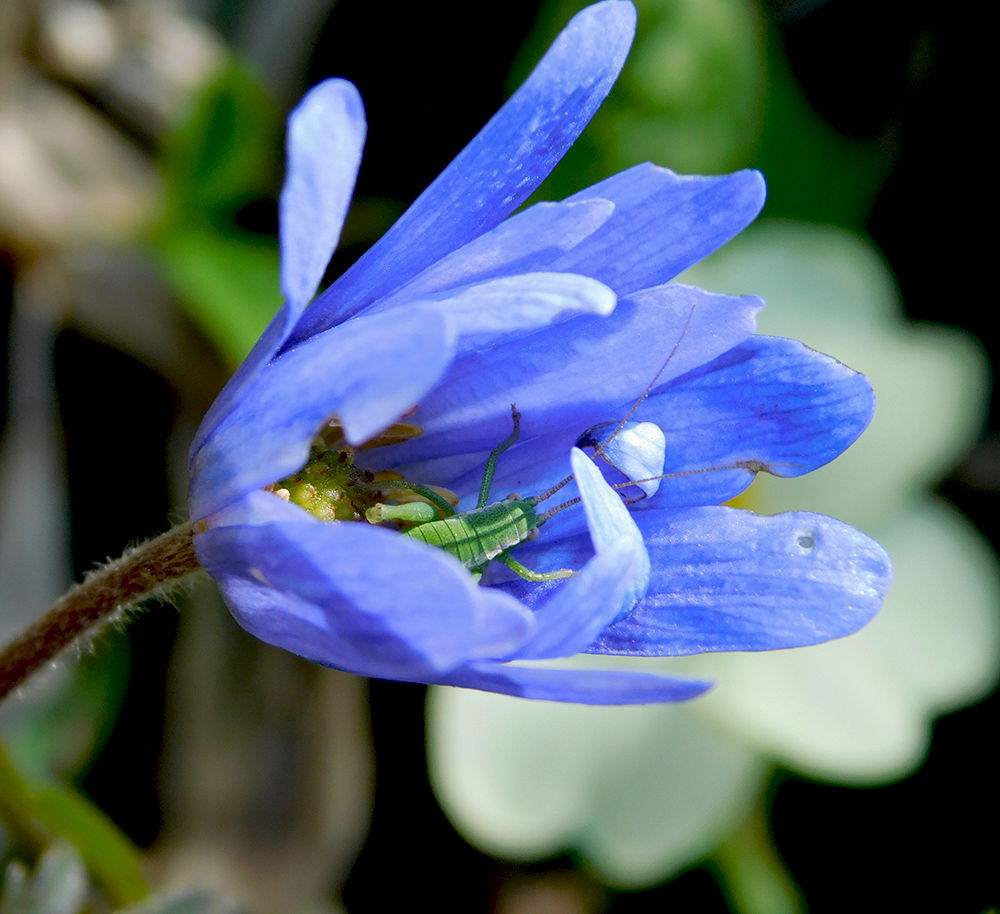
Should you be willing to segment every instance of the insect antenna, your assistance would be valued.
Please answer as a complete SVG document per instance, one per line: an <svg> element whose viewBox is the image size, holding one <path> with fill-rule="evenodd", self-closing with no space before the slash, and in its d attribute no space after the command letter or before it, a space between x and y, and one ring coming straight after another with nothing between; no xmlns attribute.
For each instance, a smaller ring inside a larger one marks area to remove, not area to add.
<svg viewBox="0 0 1000 914"><path fill-rule="evenodd" d="M745 470L753 473L764 472L773 473L773 467L782 466L805 469L804 465L787 463L767 463L757 460L746 460L724 465L674 472L637 480L631 480L611 485L612 489L618 490L632 487L644 483L673 478L727 470ZM581 498L577 497L553 507L538 515L538 524L542 523L560 512L581 502ZM534 503L543 500L560 489L575 477L564 480L542 495L530 500ZM647 496L623 497L623 503L628 506L642 500Z"/></svg>

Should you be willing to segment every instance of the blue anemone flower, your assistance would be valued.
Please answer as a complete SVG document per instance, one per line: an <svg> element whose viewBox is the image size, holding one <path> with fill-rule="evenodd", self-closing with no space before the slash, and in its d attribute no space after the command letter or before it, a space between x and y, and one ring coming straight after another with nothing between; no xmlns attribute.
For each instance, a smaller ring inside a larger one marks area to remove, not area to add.
<svg viewBox="0 0 1000 914"><path fill-rule="evenodd" d="M203 421L192 447L190 504L198 559L215 579L238 622L257 637L325 665L375 677L470 687L542 699L607 704L684 700L711 684L593 662L572 667L552 661L581 653L643 656L783 648L815 643L852 633L875 615L890 577L889 559L877 544L841 522L808 513L765 517L719 505L748 486L756 469L790 477L815 469L846 449L870 421L874 398L866 378L792 340L753 336L760 299L711 293L668 281L749 225L764 204L764 180L752 170L721 177L683 177L649 163L627 170L557 203L540 203L512 216L580 133L616 79L635 32L632 4L604 1L577 14L523 85L377 244L313 301L350 201L366 130L361 99L350 82L329 79L310 91L289 119L287 179L280 200L282 287L286 302ZM268 489L306 464L315 435L334 417L349 445L362 445L406 415L424 431L416 438L366 452L372 470L396 469L407 480L447 487L460 497L459 510L474 507L487 453L510 433L512 402L521 412L521 437L498 464L496 490L540 493L572 471L581 504L555 516L515 556L533 570L576 569L570 580L530 583L492 566L479 584L453 554L366 522L325 522ZM665 481L630 511L593 462L572 446L591 426L623 417L669 356L668 363L634 417L662 428Z"/></svg>

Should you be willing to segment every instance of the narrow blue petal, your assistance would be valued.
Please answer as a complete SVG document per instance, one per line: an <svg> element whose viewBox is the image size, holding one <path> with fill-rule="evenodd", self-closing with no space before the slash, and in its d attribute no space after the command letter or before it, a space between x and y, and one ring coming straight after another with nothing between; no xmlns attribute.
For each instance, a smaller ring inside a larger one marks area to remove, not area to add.
<svg viewBox="0 0 1000 914"><path fill-rule="evenodd" d="M832 460L853 443L870 422L874 407L874 394L866 377L794 340L757 336L682 378L645 402L635 416L656 423L666 434L665 473L695 473L664 480L656 497L636 506L718 504L735 496L752 481L755 469L763 469L782 477L800 476ZM735 465L746 466L750 469L702 471Z"/></svg>
<svg viewBox="0 0 1000 914"><path fill-rule="evenodd" d="M581 435L574 444L579 448L595 447L594 459L602 461L618 472L617 484L632 479L647 497L652 496L658 490L664 465L666 440L662 429L654 423L630 420L625 422L606 422L593 426Z"/></svg>
<svg viewBox="0 0 1000 914"><path fill-rule="evenodd" d="M406 304L416 299L464 286L504 276L544 271L545 267L598 229L610 216L615 206L608 200L588 200L577 203L540 203L512 216L488 232L431 265L410 282L389 295L372 304L369 314Z"/></svg>
<svg viewBox="0 0 1000 914"><path fill-rule="evenodd" d="M358 90L350 83L341 79L328 79L310 90L289 117L287 139L287 173L279 204L282 289L296 319L314 296L338 241L343 223L352 195L366 135L364 108Z"/></svg>
<svg viewBox="0 0 1000 914"><path fill-rule="evenodd" d="M442 683L532 699L599 705L619 705L682 701L696 697L711 687L713 682L678 678L630 670L594 669L575 669L483 663L465 667L444 679Z"/></svg>
<svg viewBox="0 0 1000 914"><path fill-rule="evenodd" d="M635 27L635 10L630 2L602 2L586 8L572 19L526 81L396 223L342 278L307 311L293 338L299 341L350 316L419 274L426 267L499 224L518 207L543 180L582 131L614 83L630 47Z"/></svg>
<svg viewBox="0 0 1000 914"><path fill-rule="evenodd" d="M459 351L479 348L510 332L536 330L549 324L557 317L568 312L587 313L605 316L615 310L616 294L601 283L588 277L564 273L530 273L521 275L503 277L422 299L419 303L434 302L443 313L448 315L462 340Z"/></svg>
<svg viewBox="0 0 1000 914"><path fill-rule="evenodd" d="M551 598L540 605L535 613L535 635L517 651L517 659L532 660L571 656L584 651L615 617L627 597L633 581L638 574L642 557L631 542L623 539L592 558L576 576L562 584Z"/></svg>
<svg viewBox="0 0 1000 914"><path fill-rule="evenodd" d="M233 409L259 368L275 355L316 290L337 242L353 189L366 131L363 106L355 86L343 80L326 80L308 93L290 116L287 140L287 174L279 206L282 288L286 301L203 418L190 448L193 456L213 430Z"/></svg>
<svg viewBox="0 0 1000 914"><path fill-rule="evenodd" d="M389 313L361 321L352 321L324 333L291 350L260 369L243 392L236 408L220 423L191 461L190 511L195 520L215 512L254 489L265 486L300 468L307 460L311 440L323 423L337 413L349 443L362 443L404 413L434 385L446 369L453 353L454 335L445 316L430 308L415 308L403 314Z"/></svg>
<svg viewBox="0 0 1000 914"><path fill-rule="evenodd" d="M650 580L650 559L640 531L620 496L606 482L598 469L581 450L574 448L571 454L571 464L582 501L595 551L599 555L623 543L627 544L634 560L627 588L616 610L616 615L626 612L645 594Z"/></svg>
<svg viewBox="0 0 1000 914"><path fill-rule="evenodd" d="M797 513L769 517L720 506L678 510L658 509L635 514L651 556L653 573L647 594L628 615L612 624L589 650L594 653L641 655L680 655L710 651L763 650L809 645L854 633L876 615L891 579L891 564L884 550L874 541L848 525L820 515Z"/></svg>
<svg viewBox="0 0 1000 914"><path fill-rule="evenodd" d="M363 524L319 522L304 516L303 521L213 528L195 536L195 548L200 562L219 583L236 620L256 637L326 665L383 678L429 681L471 658L509 654L532 633L532 616L515 600L499 592L486 592L477 587L466 570L451 556L393 532Z"/></svg>
<svg viewBox="0 0 1000 914"><path fill-rule="evenodd" d="M766 197L763 177L756 171L741 171L724 177L681 176L667 169L647 163L617 174L570 197L570 202L595 198L612 200L616 211L600 230L546 268L588 274L608 284L622 296L640 289L663 284L726 243L756 218Z"/></svg>

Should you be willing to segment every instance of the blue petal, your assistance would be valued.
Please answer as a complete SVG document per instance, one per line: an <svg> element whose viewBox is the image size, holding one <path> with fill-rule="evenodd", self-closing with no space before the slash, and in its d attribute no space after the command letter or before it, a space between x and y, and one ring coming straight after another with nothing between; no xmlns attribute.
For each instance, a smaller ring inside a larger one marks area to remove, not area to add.
<svg viewBox="0 0 1000 914"><path fill-rule="evenodd" d="M600 230L546 268L588 274L614 287L620 297L637 290L663 284L726 243L756 218L766 197L763 177L756 171L743 171L720 177L684 176L648 163L617 174L570 197L569 202L596 198L612 200L616 211Z"/></svg>
<svg viewBox="0 0 1000 914"><path fill-rule="evenodd" d="M601 705L618 705L681 701L696 697L712 686L712 682L671 677L631 670L591 669L573 669L484 663L466 667L444 679L442 683L496 692L531 699Z"/></svg>
<svg viewBox="0 0 1000 914"><path fill-rule="evenodd" d="M214 528L194 536L198 559L217 581L238 622L255 636L319 663L367 675L427 682L473 658L507 656L528 638L534 625L530 614L513 599L500 592L479 589L467 571L452 556L398 534L362 524L318 522L303 513L302 521Z"/></svg>
<svg viewBox="0 0 1000 914"><path fill-rule="evenodd" d="M756 468L783 477L799 476L829 462L851 445L871 421L875 398L868 379L826 355L819 354L798 341L757 336L693 372L643 403L635 417L657 423L666 433L665 473L694 473L665 480L654 498L636 506L717 504L735 496L751 482ZM750 469L703 471L735 465L746 466Z"/></svg>
<svg viewBox="0 0 1000 914"><path fill-rule="evenodd" d="M522 441L529 450L505 455L504 467L517 473L523 465L542 465L530 449L531 439L558 435L558 447L565 456L580 434L597 422L621 419L670 357L658 383L664 383L719 356L751 336L761 303L756 297L718 295L676 283L638 293L619 303L613 314L604 319L583 315L557 324L540 333L457 358L442 383L423 399L414 420L424 428L424 436L402 446L392 456L399 464L462 452L487 452L510 433L510 405L515 402L521 412Z"/></svg>
<svg viewBox="0 0 1000 914"><path fill-rule="evenodd" d="M680 655L710 651L765 650L814 644L853 633L867 623L877 612L891 580L891 564L883 548L850 526L818 514L796 513L768 517L719 506L682 510L658 509L635 514L652 559L653 573L647 594L627 616L611 625L589 650L594 653L641 655Z"/></svg>
<svg viewBox="0 0 1000 914"><path fill-rule="evenodd" d="M546 540L551 519L545 522L538 542L522 544L514 556L533 570L547 572L562 568L583 568L582 572L565 584L536 584L519 581L506 583L502 589L517 596L537 610L538 633L517 657L526 658L564 656L583 650L607 623L630 610L645 593L650 579L650 559L639 530L620 497L604 480L596 466L579 449L572 449L571 460L596 557L591 559L591 545L579 537L568 537L553 544Z"/></svg>
<svg viewBox="0 0 1000 914"><path fill-rule="evenodd" d="M548 174L585 127L615 81L631 44L635 26L635 10L631 3L605 2L584 9L573 18L526 81L383 237L307 311L293 338L298 341L355 313L419 274L426 267L497 225L518 207Z"/></svg>
<svg viewBox="0 0 1000 914"><path fill-rule="evenodd" d="M372 305L366 313L372 313L406 304L415 299L498 277L542 271L550 263L594 232L609 218L614 208L609 200L589 200L577 203L540 203L512 216L491 230L431 265L406 285Z"/></svg>
<svg viewBox="0 0 1000 914"><path fill-rule="evenodd" d="M582 434L575 443L577 448L595 447L594 459L599 459L614 468L621 477L615 482L634 481L647 497L656 493L660 483L659 477L663 474L666 441L662 429L654 423L630 421L606 422L592 427Z"/></svg>
<svg viewBox="0 0 1000 914"><path fill-rule="evenodd" d="M293 323L289 306L285 302L274 316L250 352L237 369L206 413L194 435L189 453L189 472L193 472L194 458L197 452L216 428L233 410L240 401L261 367L275 355L285 339Z"/></svg>
<svg viewBox="0 0 1000 914"><path fill-rule="evenodd" d="M266 365L251 380L235 409L222 421L191 460L191 516L197 520L215 512L254 489L265 486L300 468L306 462L312 437L334 413L338 415L348 441L357 445L376 433L416 403L440 378L452 357L454 335L445 317L432 308L415 308L403 314L390 313L342 325L317 336Z"/></svg>
<svg viewBox="0 0 1000 914"><path fill-rule="evenodd" d="M328 79L309 91L290 116L287 137L287 174L279 205L282 289L296 319L316 292L337 243L352 194L365 140L366 128L363 104L356 88L344 79Z"/></svg>
<svg viewBox="0 0 1000 914"><path fill-rule="evenodd" d="M513 331L536 330L549 324L558 316L567 312L588 313L605 316L613 312L616 302L615 293L606 286L588 277L564 273L530 273L522 275L502 277L423 299L419 303L435 302L442 312L449 316L462 340L462 350L477 348Z"/></svg>
<svg viewBox="0 0 1000 914"><path fill-rule="evenodd" d="M191 446L192 456L238 401L259 368L275 355L316 290L338 240L355 181L366 131L362 101L354 86L344 80L328 80L310 90L290 117L287 141L287 175L280 202L282 288L286 301L202 420Z"/></svg>
<svg viewBox="0 0 1000 914"><path fill-rule="evenodd" d="M553 597L540 605L535 614L535 635L517 651L517 659L532 660L571 656L585 650L618 613L619 609L626 600L633 581L638 574L643 555L639 554L631 542L623 539L592 558L578 574L557 588Z"/></svg>
<svg viewBox="0 0 1000 914"><path fill-rule="evenodd" d="M626 612L646 593L650 578L650 560L639 529L621 498L607 483L597 468L581 450L574 448L571 454L571 464L585 512L592 541L598 555L621 543L627 543L635 559L627 590L618 606L615 614Z"/></svg>

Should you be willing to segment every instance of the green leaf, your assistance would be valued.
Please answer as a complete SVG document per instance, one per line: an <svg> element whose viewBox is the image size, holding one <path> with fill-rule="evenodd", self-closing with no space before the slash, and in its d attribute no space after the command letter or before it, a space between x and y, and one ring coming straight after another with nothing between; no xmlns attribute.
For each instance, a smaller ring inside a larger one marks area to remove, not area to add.
<svg viewBox="0 0 1000 914"><path fill-rule="evenodd" d="M151 239L166 275L195 322L234 368L240 363L280 304L277 243L275 236L250 234L239 227L235 218L246 204L273 196L283 158L280 146L281 124L277 108L245 67L233 59L204 91L186 120L165 140L160 163L165 179L167 201L164 216Z"/></svg>
<svg viewBox="0 0 1000 914"><path fill-rule="evenodd" d="M166 275L205 334L234 367L239 365L281 304L278 250L274 239L242 233L223 234L207 225L175 225L157 235L157 252Z"/></svg>
<svg viewBox="0 0 1000 914"><path fill-rule="evenodd" d="M250 200L270 193L277 165L282 160L280 147L281 125L277 106L267 95L260 84L240 61L231 59L198 97L188 115L164 140L160 162L167 186L169 219L180 213L184 220L212 215L229 217Z"/></svg>
<svg viewBox="0 0 1000 914"><path fill-rule="evenodd" d="M37 818L52 834L64 837L78 849L87 868L104 890L109 900L115 907L141 900L148 894L148 888L141 869L142 857L139 851L98 807L83 797L64 787L42 787L36 794L34 801L34 811Z"/></svg>
<svg viewBox="0 0 1000 914"><path fill-rule="evenodd" d="M747 821L714 853L713 862L730 902L730 909L737 914L804 914L806 907L797 885L780 857L771 837L765 805L761 802Z"/></svg>
<svg viewBox="0 0 1000 914"><path fill-rule="evenodd" d="M3 739L16 766L30 778L74 780L87 770L112 730L127 686L130 663L129 639L121 632L110 629L100 634L100 647L81 657L72 671L45 693L36 692L30 700L5 709Z"/></svg>
<svg viewBox="0 0 1000 914"><path fill-rule="evenodd" d="M635 44L618 81L589 127L538 192L538 199L560 199L615 172L647 160L683 173L719 173L752 166L762 170L769 184L765 215L863 228L892 161L875 142L847 138L829 125L810 107L787 62L781 39L756 0L636 0L638 23ZM526 61L535 61L554 36L556 27L585 5L585 0L549 0L511 73L512 88L527 74Z"/></svg>
<svg viewBox="0 0 1000 914"><path fill-rule="evenodd" d="M745 0L637 0L637 37L618 82L584 134L570 150L539 193L540 198L558 199L639 162L652 161L681 172L719 173L746 166L756 153L763 125L766 85L766 34L763 15L756 4ZM587 3L583 0L554 0L543 7L530 38L523 47L508 83L511 89L527 74L528 62L536 61L555 35L556 28Z"/></svg>

